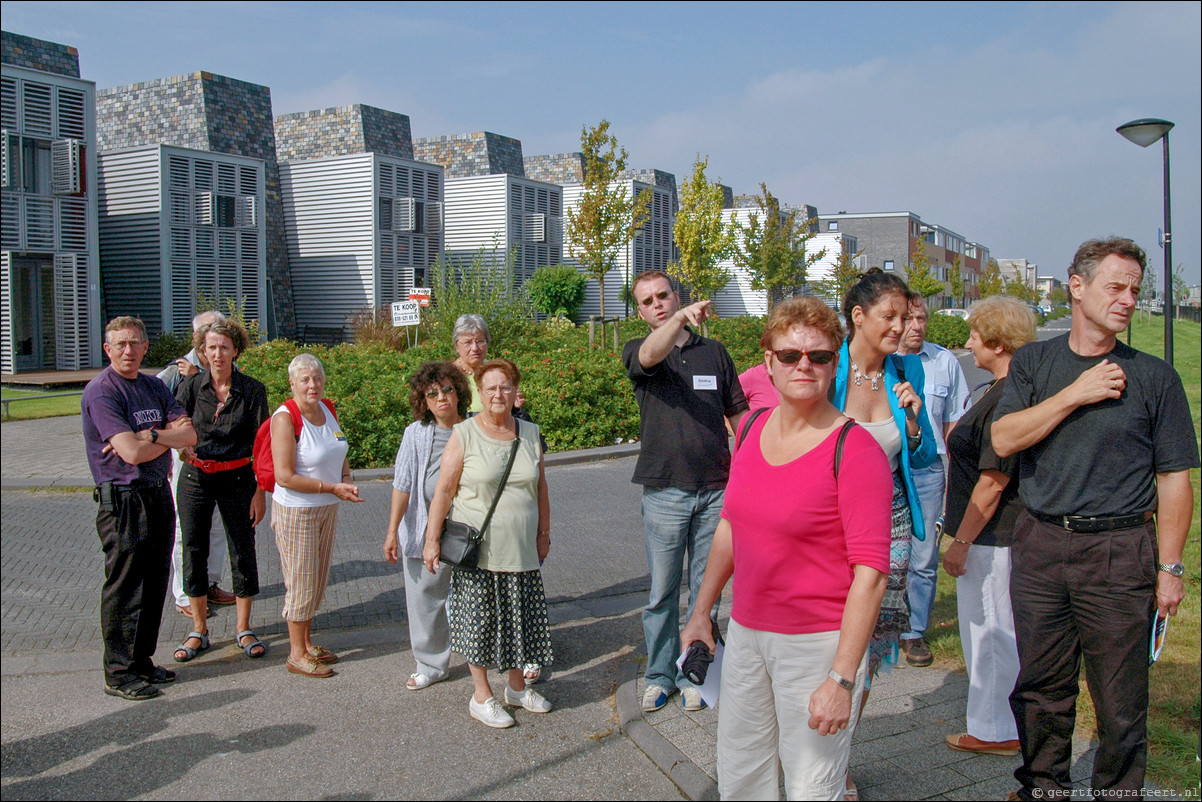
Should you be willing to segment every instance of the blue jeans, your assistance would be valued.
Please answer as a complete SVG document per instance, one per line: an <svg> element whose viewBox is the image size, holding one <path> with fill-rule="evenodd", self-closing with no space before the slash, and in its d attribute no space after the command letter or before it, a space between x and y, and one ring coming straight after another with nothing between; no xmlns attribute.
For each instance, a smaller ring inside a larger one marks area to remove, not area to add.
<svg viewBox="0 0 1202 802"><path fill-rule="evenodd" d="M649 661L645 672L646 684L671 690L685 681L675 664L680 654L679 601L683 562L687 555L690 615L703 578L714 533L719 522L725 490L692 491L675 488L658 488L644 487L641 508L645 525L647 557L651 580L649 600L642 617Z"/></svg>
<svg viewBox="0 0 1202 802"><path fill-rule="evenodd" d="M900 637L904 640L924 637L929 624L936 592L936 584L939 559L939 538L935 533L935 523L944 511L945 474L942 457L931 466L913 471L913 478L923 513L926 536L925 542L911 538L911 553L907 579L907 596L910 607L910 631Z"/></svg>

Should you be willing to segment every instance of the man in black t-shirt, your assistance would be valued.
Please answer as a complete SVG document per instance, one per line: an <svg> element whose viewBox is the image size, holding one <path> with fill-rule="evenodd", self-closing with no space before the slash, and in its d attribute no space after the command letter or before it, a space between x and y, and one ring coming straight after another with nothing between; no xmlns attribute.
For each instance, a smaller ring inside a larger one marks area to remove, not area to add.
<svg viewBox="0 0 1202 802"><path fill-rule="evenodd" d="M686 324L698 326L710 315L710 301L700 301L682 309L666 273L649 270L636 276L632 289L640 316L651 328L650 336L629 341L623 349L623 361L640 409L640 452L632 482L643 485L642 505L651 585L649 600L642 617L648 655L642 709L648 711L659 709L679 686L686 711L704 708L699 692L684 679L675 663L680 654L679 607L682 561L688 566L689 615L704 574L710 546L719 520L730 463L726 420L734 427L748 407L732 360L724 347L716 341L698 336Z"/></svg>
<svg viewBox="0 0 1202 802"><path fill-rule="evenodd" d="M1146 265L1145 252L1129 239L1113 238L1083 243L1069 268L1072 326L1068 335L1018 349L991 433L995 450L1002 457L1020 452L1020 495L1025 507L1015 526L1011 591L1021 671L1010 699L1022 746L1023 764L1015 773L1023 799L1049 798L1071 789L1070 763L1080 662L1083 658L1097 715L1099 745L1093 765L1093 792L1140 793L1146 768L1149 634L1154 612L1174 616L1184 595L1182 555L1194 504L1188 470L1199 465L1197 442L1181 379L1169 364L1117 342L1117 337L1130 323Z"/></svg>

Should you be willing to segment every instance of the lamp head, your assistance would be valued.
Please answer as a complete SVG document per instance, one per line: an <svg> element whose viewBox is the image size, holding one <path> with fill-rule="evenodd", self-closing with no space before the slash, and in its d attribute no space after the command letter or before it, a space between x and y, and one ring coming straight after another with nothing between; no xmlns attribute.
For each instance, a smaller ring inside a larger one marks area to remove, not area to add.
<svg viewBox="0 0 1202 802"><path fill-rule="evenodd" d="M1143 118L1128 122L1118 127L1116 131L1126 139L1140 146L1145 148L1165 137L1175 124L1164 119L1148 118Z"/></svg>

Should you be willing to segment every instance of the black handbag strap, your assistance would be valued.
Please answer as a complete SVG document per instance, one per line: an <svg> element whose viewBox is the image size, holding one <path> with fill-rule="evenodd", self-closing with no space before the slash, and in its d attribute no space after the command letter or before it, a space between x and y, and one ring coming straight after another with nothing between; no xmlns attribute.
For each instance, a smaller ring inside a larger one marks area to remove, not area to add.
<svg viewBox="0 0 1202 802"><path fill-rule="evenodd" d="M489 510L479 531L481 539L482 538L490 522L500 497L506 484L512 468L522 439L517 434L518 423L515 419L515 439L501 480Z"/></svg>

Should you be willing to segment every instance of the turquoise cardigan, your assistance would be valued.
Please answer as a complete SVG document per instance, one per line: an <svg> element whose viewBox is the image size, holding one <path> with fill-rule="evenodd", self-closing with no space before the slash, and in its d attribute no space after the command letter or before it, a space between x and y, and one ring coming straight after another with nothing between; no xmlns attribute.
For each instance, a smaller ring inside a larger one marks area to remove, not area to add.
<svg viewBox="0 0 1202 802"><path fill-rule="evenodd" d="M925 540L925 524L917 492L912 477L912 470L930 467L938 458L937 445L924 405L917 416L922 438L917 450L911 452L908 447L903 447L900 456L901 474L912 516L914 536L921 541ZM899 407L897 395L891 390L900 380L896 370L894 359L890 357L885 360L884 387L895 421L906 444L906 418L904 410ZM850 369L850 359L847 340L841 346L835 382L834 405L841 411L845 408ZM906 380L911 383L919 397L922 398L925 377L920 358L916 355L901 356Z"/></svg>

